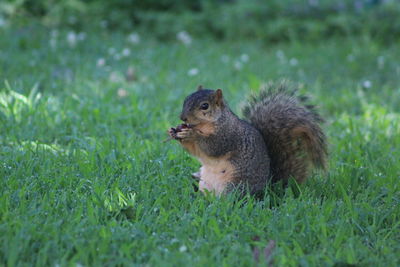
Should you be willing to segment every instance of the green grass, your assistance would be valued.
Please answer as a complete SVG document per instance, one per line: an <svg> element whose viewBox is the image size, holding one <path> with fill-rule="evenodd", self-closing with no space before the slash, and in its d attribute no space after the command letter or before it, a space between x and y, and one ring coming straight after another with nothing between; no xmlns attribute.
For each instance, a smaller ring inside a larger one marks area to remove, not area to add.
<svg viewBox="0 0 400 267"><path fill-rule="evenodd" d="M138 265L161 266L247 266L255 264L252 254L252 246L265 247L271 239L276 241L273 257L276 266L330 266L341 263L357 264L361 266L398 266L400 262L400 47L384 46L367 39L321 41L316 43L293 43L268 46L252 42L218 43L207 40L195 40L189 47L178 42L162 43L143 36L138 45L130 44L121 32L87 32L84 40L71 47L66 40L67 31L60 30L57 36L44 29L32 27L23 29L0 29L0 217L0 266L93 266ZM267 196L263 202L248 198L237 203L232 195L218 199L193 192L190 175L200 165L174 142L163 143L167 128L180 122L178 118L183 98L201 84L209 88L221 88L233 109L238 113L244 97L266 82L283 78L304 84L302 91L312 95L326 121L325 128L330 142L330 171L326 174L313 175L300 189L299 197L289 188L284 197ZM129 67L135 69L135 81L123 76ZM130 55L120 58L113 51L120 54L124 48L130 48ZM188 76L188 70L198 68L198 75ZM96 66L100 58L105 59L105 66ZM241 60L243 54L248 55L248 62ZM255 235L261 236L259 241L251 241ZM56 40L56 46L51 46L52 38Z"/></svg>

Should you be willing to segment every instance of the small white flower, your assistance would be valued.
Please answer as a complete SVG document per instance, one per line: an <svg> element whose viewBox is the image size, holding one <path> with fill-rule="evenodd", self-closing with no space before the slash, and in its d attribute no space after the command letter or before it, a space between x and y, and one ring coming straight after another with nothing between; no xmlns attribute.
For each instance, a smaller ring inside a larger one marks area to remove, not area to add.
<svg viewBox="0 0 400 267"><path fill-rule="evenodd" d="M102 28L106 28L108 25L108 21L104 20L103 19L100 23L100 25Z"/></svg>
<svg viewBox="0 0 400 267"><path fill-rule="evenodd" d="M128 35L128 41L133 44L138 44L140 41L140 35L137 33L132 33Z"/></svg>
<svg viewBox="0 0 400 267"><path fill-rule="evenodd" d="M76 45L77 41L77 34L76 36L75 32L71 31L67 34L67 40L68 44L72 47Z"/></svg>
<svg viewBox="0 0 400 267"><path fill-rule="evenodd" d="M53 38L59 37L58 36L59 33L58 30L54 29L56 30L52 30L50 33L50 36Z"/></svg>
<svg viewBox="0 0 400 267"><path fill-rule="evenodd" d="M187 251L187 247L185 245L181 245L183 246L180 246L179 251L182 252L186 252Z"/></svg>
<svg viewBox="0 0 400 267"><path fill-rule="evenodd" d="M120 73L119 73L115 71L114 71L110 73L109 79L110 81L115 83L122 82L123 80L123 78Z"/></svg>
<svg viewBox="0 0 400 267"><path fill-rule="evenodd" d="M384 67L385 62L385 58L383 56L380 56L377 58L378 68L381 69Z"/></svg>
<svg viewBox="0 0 400 267"><path fill-rule="evenodd" d="M108 48L108 54L110 55L114 55L116 51L116 49L112 47Z"/></svg>
<svg viewBox="0 0 400 267"><path fill-rule="evenodd" d="M222 55L221 57L221 61L224 63L228 63L230 59L228 55Z"/></svg>
<svg viewBox="0 0 400 267"><path fill-rule="evenodd" d="M131 52L129 48L124 48L122 52L122 55L126 57L130 55Z"/></svg>
<svg viewBox="0 0 400 267"><path fill-rule="evenodd" d="M193 68L189 70L187 74L189 75L187 76L196 76L199 72L200 71L196 68Z"/></svg>
<svg viewBox="0 0 400 267"><path fill-rule="evenodd" d="M284 60L285 59L285 55L283 51L282 50L278 50L276 53L277 58L281 60Z"/></svg>
<svg viewBox="0 0 400 267"><path fill-rule="evenodd" d="M126 89L120 88L119 88L117 92L118 97L123 98L127 97L128 95L128 91L124 90Z"/></svg>
<svg viewBox="0 0 400 267"><path fill-rule="evenodd" d="M234 67L237 71L238 70L242 69L242 63L239 61L235 61L234 63Z"/></svg>
<svg viewBox="0 0 400 267"><path fill-rule="evenodd" d="M298 65L298 60L295 58L291 58L289 62L289 63L291 66L295 66Z"/></svg>
<svg viewBox="0 0 400 267"><path fill-rule="evenodd" d="M355 56L353 54L349 54L347 57L347 59L349 62L353 62L355 60Z"/></svg>
<svg viewBox="0 0 400 267"><path fill-rule="evenodd" d="M182 43L186 45L190 45L192 41L192 39L190 35L185 31L178 32L176 36L178 40L182 42Z"/></svg>
<svg viewBox="0 0 400 267"><path fill-rule="evenodd" d="M57 44L57 40L55 38L51 38L49 41L50 47L54 49L55 47L56 49Z"/></svg>
<svg viewBox="0 0 400 267"><path fill-rule="evenodd" d="M50 47L54 49L54 47L55 49L57 45L57 41L58 31L56 30L52 30L50 33L50 39L49 41Z"/></svg>
<svg viewBox="0 0 400 267"><path fill-rule="evenodd" d="M372 87L372 82L368 80L365 80L362 85L363 85L363 87L367 89Z"/></svg>
<svg viewBox="0 0 400 267"><path fill-rule="evenodd" d="M117 53L118 54L115 54L113 58L115 59L113 60L119 61L121 58L121 54Z"/></svg>
<svg viewBox="0 0 400 267"><path fill-rule="evenodd" d="M240 56L240 60L245 63L249 61L249 56L247 54L243 54Z"/></svg>
<svg viewBox="0 0 400 267"><path fill-rule="evenodd" d="M77 35L77 39L80 41L82 41L86 39L86 33L85 32L81 32Z"/></svg>
<svg viewBox="0 0 400 267"><path fill-rule="evenodd" d="M1 15L0 17L0 28L3 28L7 26L7 22Z"/></svg>
<svg viewBox="0 0 400 267"><path fill-rule="evenodd" d="M100 58L97 60L97 64L95 64L99 67L101 67L105 65L106 63L105 59L104 58Z"/></svg>

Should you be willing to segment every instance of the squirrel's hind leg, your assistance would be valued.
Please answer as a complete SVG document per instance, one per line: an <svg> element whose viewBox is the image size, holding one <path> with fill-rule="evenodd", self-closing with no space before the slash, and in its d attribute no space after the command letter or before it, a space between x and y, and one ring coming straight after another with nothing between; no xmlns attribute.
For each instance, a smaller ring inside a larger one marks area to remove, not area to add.
<svg viewBox="0 0 400 267"><path fill-rule="evenodd" d="M191 174L191 177L196 181L194 182L193 183L193 187L195 192L198 192L199 190L199 183L201 179L201 174L200 169L199 171Z"/></svg>

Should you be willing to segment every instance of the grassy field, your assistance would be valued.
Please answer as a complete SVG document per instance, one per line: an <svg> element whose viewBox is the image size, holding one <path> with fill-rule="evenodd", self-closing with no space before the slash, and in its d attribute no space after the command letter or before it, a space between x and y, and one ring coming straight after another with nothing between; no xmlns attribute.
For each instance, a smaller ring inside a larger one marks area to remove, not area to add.
<svg viewBox="0 0 400 267"><path fill-rule="evenodd" d="M0 29L0 266L110 266L121 265L172 266L249 266L255 264L252 247L264 248L272 239L277 243L272 256L276 266L341 266L346 263L362 266L400 266L400 49L398 45L383 45L366 38L272 45L249 42L228 43L194 39L190 46L179 42L162 43L143 36L138 44L125 34L96 31L77 34L62 30L54 31L33 27L24 29ZM249 198L235 203L232 195L218 199L193 192L190 175L200 165L174 142L163 143L167 128L177 124L183 98L201 84L208 88L222 88L229 103L240 114L240 104L251 91L257 91L266 81L286 79L303 84L302 91L312 96L326 120L324 127L329 138L330 168L328 174L316 174L299 187L300 195L288 189L284 197L267 196L263 202ZM260 236L260 241L253 241L253 236Z"/></svg>

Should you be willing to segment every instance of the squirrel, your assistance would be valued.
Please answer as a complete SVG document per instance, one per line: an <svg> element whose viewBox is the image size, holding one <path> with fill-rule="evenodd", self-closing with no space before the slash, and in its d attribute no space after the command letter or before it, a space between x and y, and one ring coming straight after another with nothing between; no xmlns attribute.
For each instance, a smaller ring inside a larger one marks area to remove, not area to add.
<svg viewBox="0 0 400 267"><path fill-rule="evenodd" d="M285 82L277 86L271 84L257 95L253 96L243 108L243 114L246 120L241 119L232 112L223 96L222 90L205 89L201 86L193 93L185 98L180 118L184 122L179 129L170 128L168 132L171 138L177 140L187 151L198 159L202 165L199 172L191 175L199 181L199 188L203 193L207 191L219 195L227 193L238 188L247 189L250 194L259 196L263 194L267 185L279 181L286 185L291 177L299 183L305 181L312 167L326 169L327 149L326 137L320 126L322 119L316 111L314 106L307 104L308 98L296 95L297 90L289 91Z"/></svg>

